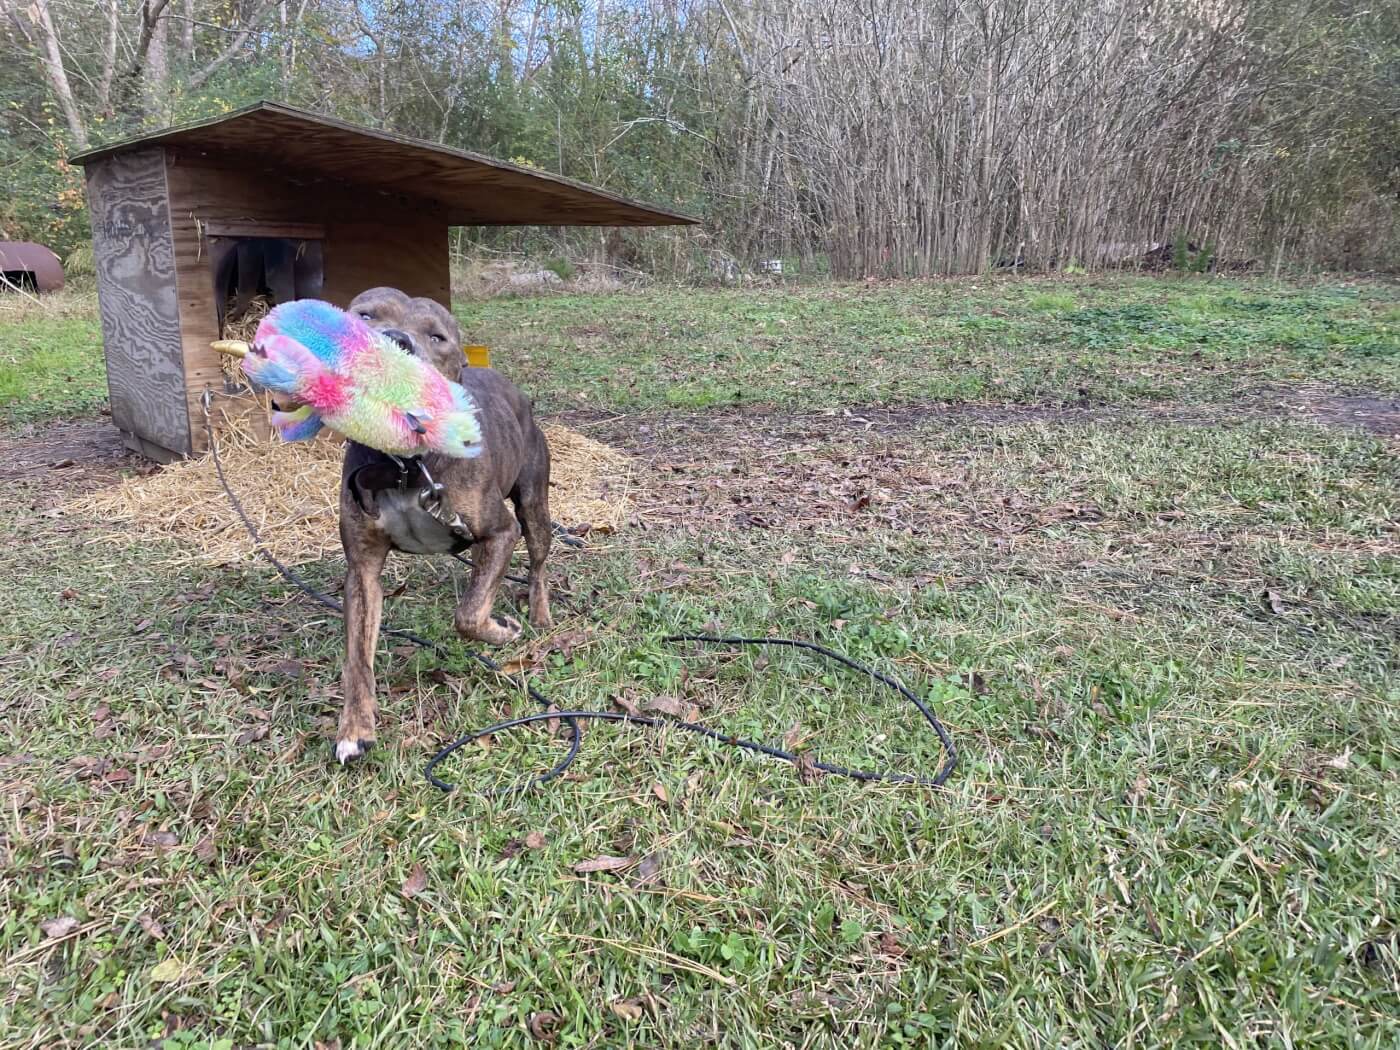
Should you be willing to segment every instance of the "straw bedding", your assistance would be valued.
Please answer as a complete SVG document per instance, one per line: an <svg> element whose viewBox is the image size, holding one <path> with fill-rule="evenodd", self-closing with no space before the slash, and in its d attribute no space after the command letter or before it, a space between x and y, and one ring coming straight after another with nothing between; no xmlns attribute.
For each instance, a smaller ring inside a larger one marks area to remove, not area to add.
<svg viewBox="0 0 1400 1050"><path fill-rule="evenodd" d="M332 435L292 445L260 436L256 412L238 417L228 412L219 425L219 448L229 482L272 552L288 563L305 563L339 551L338 524L341 442ZM178 541L177 561L238 562L256 555L251 542L219 485L211 456L169 465L148 476L127 478L116 486L87 495L69 506L68 512L114 524L113 536L128 539L132 532L153 539ZM630 461L625 455L560 425L544 424L552 456L551 511L554 519L570 527L587 523L595 530L606 531L618 528L629 510Z"/></svg>

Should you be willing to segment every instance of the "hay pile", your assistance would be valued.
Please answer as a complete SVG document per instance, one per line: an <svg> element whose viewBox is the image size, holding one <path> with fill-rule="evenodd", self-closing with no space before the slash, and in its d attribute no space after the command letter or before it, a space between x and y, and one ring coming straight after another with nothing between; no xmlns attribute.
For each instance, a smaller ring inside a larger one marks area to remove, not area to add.
<svg viewBox="0 0 1400 1050"><path fill-rule="evenodd" d="M220 338L252 342L261 322L273 308L275 304L269 296L258 295L253 297L244 308L235 315L236 301L231 297L226 306L227 312L220 333ZM229 356L220 356L220 367L229 389L249 389L246 377L242 371L240 359Z"/></svg>
<svg viewBox="0 0 1400 1050"><path fill-rule="evenodd" d="M295 565L339 553L338 519L341 443L334 435L294 445L259 437L250 419L229 414L220 422L218 444L229 483L275 556ZM154 539L176 541L185 552L174 560L226 564L256 557L252 543L219 485L211 456L169 465L147 476L127 478L115 487L90 494L69 505L67 512L122 526L113 538L129 540L131 532ZM552 454L551 512L555 520L572 527L584 523L603 531L618 528L629 510L630 460L623 454L559 425L543 426Z"/></svg>

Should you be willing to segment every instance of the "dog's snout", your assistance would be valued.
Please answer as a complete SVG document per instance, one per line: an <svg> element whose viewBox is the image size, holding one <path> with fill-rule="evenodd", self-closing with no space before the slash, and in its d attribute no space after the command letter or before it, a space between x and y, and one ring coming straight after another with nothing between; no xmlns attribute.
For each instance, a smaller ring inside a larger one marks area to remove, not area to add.
<svg viewBox="0 0 1400 1050"><path fill-rule="evenodd" d="M393 329L384 329L382 334L389 339L406 352L410 354L416 354L416 347L411 336L401 330Z"/></svg>

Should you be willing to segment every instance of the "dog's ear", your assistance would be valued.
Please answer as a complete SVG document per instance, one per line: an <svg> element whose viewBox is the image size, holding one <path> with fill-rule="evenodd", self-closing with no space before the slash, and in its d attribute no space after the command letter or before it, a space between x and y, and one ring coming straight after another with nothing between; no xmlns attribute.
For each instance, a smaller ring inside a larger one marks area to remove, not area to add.
<svg viewBox="0 0 1400 1050"><path fill-rule="evenodd" d="M389 302L399 305L406 305L409 301L409 297L399 289L387 286L379 286L362 291L353 299L348 308L349 312L354 313L361 307L371 303L382 303Z"/></svg>

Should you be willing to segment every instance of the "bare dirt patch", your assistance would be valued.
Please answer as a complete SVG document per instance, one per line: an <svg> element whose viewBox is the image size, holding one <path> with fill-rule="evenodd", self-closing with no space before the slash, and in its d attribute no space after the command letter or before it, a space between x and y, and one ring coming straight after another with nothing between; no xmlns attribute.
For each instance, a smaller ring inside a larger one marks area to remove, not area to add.
<svg viewBox="0 0 1400 1050"><path fill-rule="evenodd" d="M147 461L127 451L117 430L106 416L0 430L0 483L39 509L72 495L112 484L125 472L153 469Z"/></svg>

